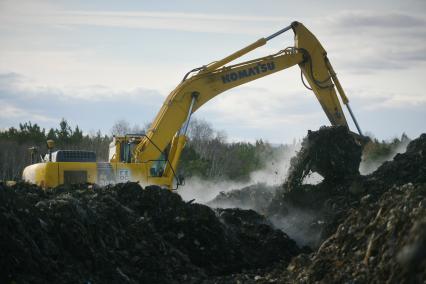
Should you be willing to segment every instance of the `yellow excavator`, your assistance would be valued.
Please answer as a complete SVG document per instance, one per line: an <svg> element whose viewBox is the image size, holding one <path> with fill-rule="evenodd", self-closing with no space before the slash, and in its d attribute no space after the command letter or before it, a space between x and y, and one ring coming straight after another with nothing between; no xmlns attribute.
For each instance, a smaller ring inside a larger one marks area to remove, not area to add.
<svg viewBox="0 0 426 284"><path fill-rule="evenodd" d="M270 36L262 38L222 59L192 70L185 75L182 81L170 94L166 99L151 126L145 134L131 134L113 138L109 151L109 162L97 162L93 152L73 150L59 150L52 153L53 141L48 141L49 152L41 163L32 164L24 169L23 179L47 189L62 184L87 183L105 184L130 181L138 181L145 185L153 184L172 189L182 183L182 178L177 176L177 169L181 153L187 140L186 134L192 114L208 101L223 92L230 89L299 64L303 84L314 93L332 125L342 125L348 127L337 93L349 112L360 135L361 131L350 107L349 102L323 47L314 35L302 23L295 22ZM295 45L271 55L232 65L225 65L261 46L265 45L268 41L289 30L293 30L295 37Z"/></svg>

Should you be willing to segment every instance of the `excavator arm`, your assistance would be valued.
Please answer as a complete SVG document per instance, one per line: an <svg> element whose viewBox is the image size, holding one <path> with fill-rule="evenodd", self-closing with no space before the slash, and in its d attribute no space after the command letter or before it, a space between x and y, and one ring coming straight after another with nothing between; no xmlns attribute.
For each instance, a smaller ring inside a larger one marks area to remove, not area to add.
<svg viewBox="0 0 426 284"><path fill-rule="evenodd" d="M183 80L168 96L152 124L146 135L136 147L133 153L133 161L139 163L152 163L162 154L166 154L167 165L162 177L168 177L168 186L172 187L173 180L176 176L175 170L186 141L186 133L191 115L205 103L221 93L227 90L285 69L295 65L299 66L309 86L304 85L313 91L332 125L341 125L348 126L338 98L336 94L336 88L343 103L348 106L351 115L353 115L349 107L347 98L327 57L325 50L313 34L300 23L294 21L291 25L266 38L262 38L248 46L228 56L221 60L193 70L188 73ZM261 46L266 44L269 40L290 29L295 32L295 46L281 51L275 54L229 66L225 65ZM361 135L357 122L354 118L354 121ZM167 147L167 153L163 153Z"/></svg>

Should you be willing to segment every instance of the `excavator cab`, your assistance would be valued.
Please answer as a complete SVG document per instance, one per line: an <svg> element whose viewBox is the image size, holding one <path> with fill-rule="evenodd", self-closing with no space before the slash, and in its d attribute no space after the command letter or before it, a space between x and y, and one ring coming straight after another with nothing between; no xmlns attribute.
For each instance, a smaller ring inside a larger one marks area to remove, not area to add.
<svg viewBox="0 0 426 284"><path fill-rule="evenodd" d="M110 162L132 163L132 158L133 152L137 144L141 141L145 134L127 134L124 136L113 136L113 140L110 144L109 154L109 158Z"/></svg>
<svg viewBox="0 0 426 284"><path fill-rule="evenodd" d="M134 160L132 160L134 151L137 145L138 145L145 135L144 133L140 134L127 134L124 136L114 136L112 141L110 145L110 149L109 158L110 162L127 163L134 163ZM164 173L167 163L167 155L164 150L155 160L143 161L147 164L150 164L149 173L149 177L162 177Z"/></svg>

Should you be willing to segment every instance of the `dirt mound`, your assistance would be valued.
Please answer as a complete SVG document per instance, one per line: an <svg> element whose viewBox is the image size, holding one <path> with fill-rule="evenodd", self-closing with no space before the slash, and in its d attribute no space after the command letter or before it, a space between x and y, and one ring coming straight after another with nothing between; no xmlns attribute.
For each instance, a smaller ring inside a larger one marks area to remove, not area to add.
<svg viewBox="0 0 426 284"><path fill-rule="evenodd" d="M268 269L260 269L213 279L210 283L353 283L423 283L426 279L426 184L417 184L419 185L409 184L393 187L386 191L376 202L364 197L358 208L352 210L330 238L326 240L316 252L308 254L301 254L292 259L290 264L284 262L276 264Z"/></svg>
<svg viewBox="0 0 426 284"><path fill-rule="evenodd" d="M220 220L232 231L241 249L244 253L240 261L247 262L245 267L258 268L264 268L268 264L281 260L288 261L294 256L301 253L295 242L288 237L284 232L275 229L265 216L262 216L252 210L230 209L216 209Z"/></svg>
<svg viewBox="0 0 426 284"><path fill-rule="evenodd" d="M313 217L306 231L308 235L315 233L315 226L321 234L317 249L313 253L297 255L290 264L283 262L267 269L251 271L217 279L211 283L234 283L238 281L245 283L358 283L423 283L426 278L426 196L425 170L426 135L423 134L408 145L407 152L396 156L393 160L382 165L377 171L366 177L351 176L332 182L325 180L317 185L300 185L290 192L283 189L277 193L270 208L271 216L285 220L297 209L301 212L311 212Z"/></svg>
<svg viewBox="0 0 426 284"><path fill-rule="evenodd" d="M211 275L226 274L256 267L263 267L281 259L288 260L300 251L295 243L280 231L274 229L254 211L229 210L216 212L203 205L184 202L178 195L154 186L142 189L137 183L128 183L111 187L99 188L83 185L59 188L54 192L45 192L34 186L20 183L10 188L0 183L0 224L2 231L0 238L0 248L2 255L0 262L0 282L35 283L53 282L58 283L186 283L197 282ZM259 254L258 248L265 252ZM275 247L282 248L276 252Z"/></svg>
<svg viewBox="0 0 426 284"><path fill-rule="evenodd" d="M384 185L401 185L409 182L418 183L426 183L426 134L422 134L422 135L408 144L406 152L395 156L392 161L388 161L383 164L374 172L368 176L368 179L374 183L380 183Z"/></svg>
<svg viewBox="0 0 426 284"><path fill-rule="evenodd" d="M411 283L422 283L426 278L426 184L419 185L408 184L392 188L382 195L377 202L370 202L366 197L357 210L352 210L345 220L339 226L335 233L323 243L316 253L310 256L305 254L295 258L289 265L285 264L271 272L266 274L280 282L296 282L313 283L318 281L322 283Z"/></svg>
<svg viewBox="0 0 426 284"><path fill-rule="evenodd" d="M219 208L231 208L252 209L259 213L263 213L269 205L272 199L277 188L273 186L269 186L263 183L258 183L246 187L225 192L221 192L212 200L207 203L210 207Z"/></svg>

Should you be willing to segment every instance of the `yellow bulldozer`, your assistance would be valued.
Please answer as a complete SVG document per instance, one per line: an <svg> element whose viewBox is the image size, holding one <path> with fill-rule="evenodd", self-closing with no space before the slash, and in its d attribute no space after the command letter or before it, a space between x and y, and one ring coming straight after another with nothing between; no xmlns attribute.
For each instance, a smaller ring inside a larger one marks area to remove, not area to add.
<svg viewBox="0 0 426 284"><path fill-rule="evenodd" d="M177 176L177 169L182 151L187 140L187 131L192 114L208 101L227 90L275 73L296 65L300 67L303 84L314 93L331 124L348 126L338 95L341 101L347 108L360 135L361 131L350 107L349 102L323 47L314 35L301 23L295 22L270 36L262 38L222 59L189 71L184 77L182 81L167 97L152 124L146 133L115 136L109 148L109 162L97 162L94 152L75 150L60 150L53 152L53 141L48 142L49 153L44 157L42 162L30 165L23 170L23 179L47 189L61 184L82 183L94 183L103 185L116 182L137 181L145 185L153 184L172 189L182 183L182 178ZM289 30L293 30L295 37L294 46L288 47L271 55L231 65L225 65L262 46L272 39Z"/></svg>

